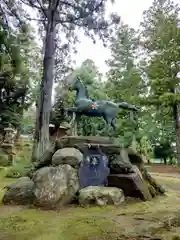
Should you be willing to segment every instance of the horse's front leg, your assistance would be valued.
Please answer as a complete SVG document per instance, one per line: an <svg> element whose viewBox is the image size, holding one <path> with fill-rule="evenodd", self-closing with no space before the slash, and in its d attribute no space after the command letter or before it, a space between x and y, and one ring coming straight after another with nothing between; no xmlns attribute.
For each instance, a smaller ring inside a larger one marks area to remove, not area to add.
<svg viewBox="0 0 180 240"><path fill-rule="evenodd" d="M138 128L138 121L137 112L133 111L130 112L130 117L133 123L134 127L134 129L132 139L132 149L134 149L136 151L137 146L136 137L137 132Z"/></svg>
<svg viewBox="0 0 180 240"><path fill-rule="evenodd" d="M77 134L77 117L75 112L73 112L73 117L71 123L72 121L72 125L73 131L72 132L75 137Z"/></svg>
<svg viewBox="0 0 180 240"><path fill-rule="evenodd" d="M76 113L74 111L72 114L72 118L70 123L74 124L76 120Z"/></svg>
<svg viewBox="0 0 180 240"><path fill-rule="evenodd" d="M69 116L71 115L70 125L71 124L75 121L75 117L76 117L74 113L77 113L77 108L76 107L72 107L70 108L66 108L65 111L67 116Z"/></svg>
<svg viewBox="0 0 180 240"><path fill-rule="evenodd" d="M73 107L65 109L66 112L69 116L69 112L72 116L72 117L70 121L71 129L72 129L72 133L73 135L77 135L77 123L76 122L77 118L76 120L77 116L77 108L76 107Z"/></svg>

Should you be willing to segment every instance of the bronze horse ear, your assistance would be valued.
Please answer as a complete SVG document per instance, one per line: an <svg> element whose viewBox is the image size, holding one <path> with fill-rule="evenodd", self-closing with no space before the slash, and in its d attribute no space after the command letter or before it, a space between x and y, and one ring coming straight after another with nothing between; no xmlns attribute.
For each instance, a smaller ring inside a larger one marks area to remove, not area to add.
<svg viewBox="0 0 180 240"><path fill-rule="evenodd" d="M79 76L77 76L76 79L77 82L81 82L81 80Z"/></svg>

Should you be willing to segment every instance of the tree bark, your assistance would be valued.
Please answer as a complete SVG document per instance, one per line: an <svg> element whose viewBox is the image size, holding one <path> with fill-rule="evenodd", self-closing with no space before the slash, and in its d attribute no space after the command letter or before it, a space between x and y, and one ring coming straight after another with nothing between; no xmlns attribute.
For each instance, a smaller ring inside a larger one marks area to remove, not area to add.
<svg viewBox="0 0 180 240"><path fill-rule="evenodd" d="M22 132L22 122L21 122L17 129L17 132L15 138L15 144L18 143ZM26 96L22 97L21 102L21 106L19 110L19 112L21 119L23 119L24 109L25 97Z"/></svg>
<svg viewBox="0 0 180 240"><path fill-rule="evenodd" d="M19 142L22 130L22 127L19 126L17 130L17 132L15 136L15 141L14 139L15 144L18 144Z"/></svg>
<svg viewBox="0 0 180 240"><path fill-rule="evenodd" d="M164 164L167 165L167 161L166 156L164 159L163 157Z"/></svg>
<svg viewBox="0 0 180 240"><path fill-rule="evenodd" d="M55 33L56 23L54 18L54 14L55 15L53 11L51 11L50 6L49 9L50 9L46 29L45 50L43 64L43 76L40 89L40 97L38 105L38 109L36 121L36 127L34 139L34 143L32 157L32 161L37 161L35 160L40 159L45 151L49 146L49 122L51 107L51 99L52 95L53 79L54 75L53 73L54 63L55 43L56 31Z"/></svg>
<svg viewBox="0 0 180 240"><path fill-rule="evenodd" d="M137 150L137 146L136 137L135 133L133 133L132 140L132 148L135 152Z"/></svg>
<svg viewBox="0 0 180 240"><path fill-rule="evenodd" d="M179 105L175 104L173 106L173 116L175 124L175 128L176 140L176 152L177 160L177 164L180 165L180 125L178 113L178 106Z"/></svg>
<svg viewBox="0 0 180 240"><path fill-rule="evenodd" d="M33 134L34 141L32 151L31 161L34 162L36 162L37 158L37 146L38 132L38 120L37 122L38 116L38 102L40 101L36 100L36 119L35 126L35 130Z"/></svg>

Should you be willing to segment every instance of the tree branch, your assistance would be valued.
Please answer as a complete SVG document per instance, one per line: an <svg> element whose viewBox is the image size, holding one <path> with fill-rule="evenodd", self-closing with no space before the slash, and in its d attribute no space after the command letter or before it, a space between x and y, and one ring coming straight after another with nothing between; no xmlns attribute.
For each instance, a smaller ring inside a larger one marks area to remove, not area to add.
<svg viewBox="0 0 180 240"><path fill-rule="evenodd" d="M33 5L30 5L32 4L23 0L21 0L22 3L32 8L33 7L39 9L37 10L41 10L41 7L40 7L33 3ZM37 0L37 1L38 1L39 0Z"/></svg>
<svg viewBox="0 0 180 240"><path fill-rule="evenodd" d="M4 0L2 0L7 7L10 12L12 15L13 16L20 22L18 23L24 24L24 20L23 22L22 19L21 20L20 16L18 16L18 13L17 15L15 8L12 9L12 7L7 5L9 4Z"/></svg>
<svg viewBox="0 0 180 240"><path fill-rule="evenodd" d="M45 9L40 1L41 0L37 0L37 1L39 5L39 6L35 4L30 0L26 0L29 2L27 2L24 0L20 0L22 3L32 8L35 8L43 12L45 18L47 18L47 16L46 9ZM39 19L31 19L33 20L40 21ZM30 20L29 18L28 20Z"/></svg>
<svg viewBox="0 0 180 240"><path fill-rule="evenodd" d="M46 12L46 11L45 7L44 9L41 2L39 1L41 0L37 0L38 4L39 4L40 8L43 12L45 17L47 18L48 16Z"/></svg>
<svg viewBox="0 0 180 240"><path fill-rule="evenodd" d="M91 11L87 12L84 13L84 15L80 14L80 16L76 17L72 17L72 19L68 21L68 20L63 21L63 20L59 18L60 19L56 19L57 23L74 23L72 22L77 21L79 20L87 17L93 14L93 12L97 11L99 7L100 8L102 6L103 2L103 0L101 0L100 3L97 4ZM59 2L62 4L69 6L75 9L79 10L79 7L76 6L70 3L63 1L60 0ZM87 3L86 6L84 8L88 7L87 6ZM75 22L74 24L76 24Z"/></svg>
<svg viewBox="0 0 180 240"><path fill-rule="evenodd" d="M31 18L27 17L26 19L30 21L33 21L44 22L47 20L45 19L41 19Z"/></svg>
<svg viewBox="0 0 180 240"><path fill-rule="evenodd" d="M11 31L9 26L7 18L5 12L4 12L2 7L1 6L0 4L0 9L2 13L2 17L1 15L2 19L4 16L5 24L6 25L8 30L9 30L9 33Z"/></svg>

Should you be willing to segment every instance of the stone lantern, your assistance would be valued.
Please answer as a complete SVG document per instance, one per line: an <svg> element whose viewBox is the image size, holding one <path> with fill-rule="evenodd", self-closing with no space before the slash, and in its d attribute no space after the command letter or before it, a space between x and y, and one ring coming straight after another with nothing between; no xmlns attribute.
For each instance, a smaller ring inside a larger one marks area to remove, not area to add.
<svg viewBox="0 0 180 240"><path fill-rule="evenodd" d="M14 146L15 134L15 130L13 128L9 127L4 129L5 133L3 144L4 146L4 144L7 145L12 146L10 145Z"/></svg>
<svg viewBox="0 0 180 240"><path fill-rule="evenodd" d="M5 133L4 140L1 146L2 150L3 148L4 153L8 155L8 164L13 164L14 156L15 154L13 150L14 145L15 135L16 133L14 129L10 127L4 129Z"/></svg>

